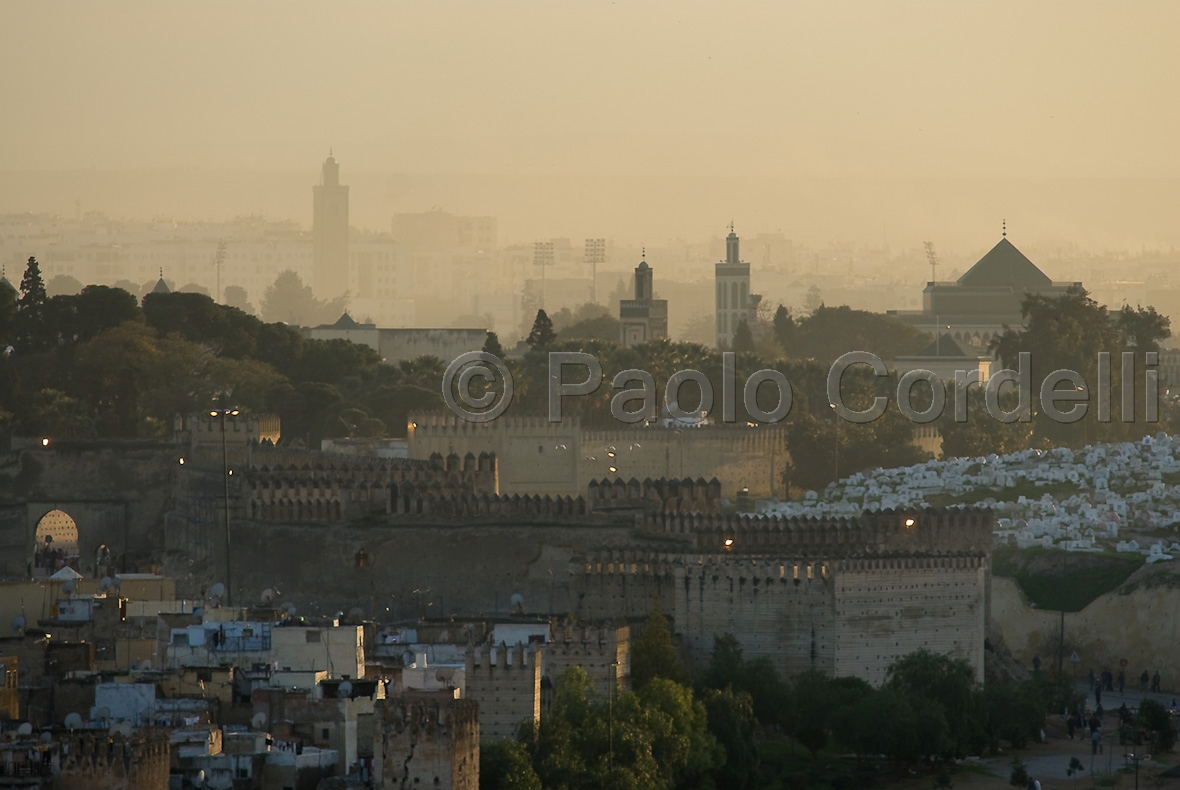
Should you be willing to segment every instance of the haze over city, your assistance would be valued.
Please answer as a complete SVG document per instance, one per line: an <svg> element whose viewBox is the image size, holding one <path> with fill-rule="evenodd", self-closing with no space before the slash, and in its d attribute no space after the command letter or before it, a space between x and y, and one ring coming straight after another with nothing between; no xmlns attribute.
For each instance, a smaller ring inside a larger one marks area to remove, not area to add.
<svg viewBox="0 0 1180 790"><path fill-rule="evenodd" d="M1180 113L1162 76L1180 72L1180 58L1170 41L1180 10L1165 2L1114 8L1101 2L993 3L964 6L933 2L874 4L683 3L477 4L456 1L423 4L361 2L324 6L264 2L180 7L133 1L69 7L23 3L6 10L0 52L9 116L0 158L0 210L73 213L75 203L119 217L223 218L248 213L311 224L306 186L330 147L347 168L354 225L385 230L390 214L441 207L459 214L495 214L507 244L554 236L607 235L634 245L708 238L734 216L749 231L781 231L800 244L889 242L897 250L928 240L969 255L986 249L1003 217L1026 246L1050 249L1073 245L1092 251L1169 247L1179 240L1173 217L1180 175Z"/></svg>

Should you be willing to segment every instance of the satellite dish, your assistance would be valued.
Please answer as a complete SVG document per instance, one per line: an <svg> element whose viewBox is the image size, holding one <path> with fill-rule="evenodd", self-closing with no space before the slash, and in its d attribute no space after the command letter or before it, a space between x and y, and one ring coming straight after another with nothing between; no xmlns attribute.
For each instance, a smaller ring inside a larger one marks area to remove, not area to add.
<svg viewBox="0 0 1180 790"><path fill-rule="evenodd" d="M13 631L18 632L22 631L26 626L27 622L24 615L18 615L12 620L11 627Z"/></svg>
<svg viewBox="0 0 1180 790"><path fill-rule="evenodd" d="M122 579L117 575L113 577L112 582L113 587L117 588L121 588Z"/></svg>
<svg viewBox="0 0 1180 790"><path fill-rule="evenodd" d="M45 744L49 744L53 742L53 736L52 732L47 731L42 733L39 739L41 743Z"/></svg>
<svg viewBox="0 0 1180 790"><path fill-rule="evenodd" d="M97 711L97 719L104 722L110 719L111 713L110 708L104 706Z"/></svg>
<svg viewBox="0 0 1180 790"><path fill-rule="evenodd" d="M75 592L76 586L75 582L72 578L63 584L62 589L63 594L67 595L71 595Z"/></svg>
<svg viewBox="0 0 1180 790"><path fill-rule="evenodd" d="M297 610L295 606L292 602L289 601L282 604L280 608L281 608L286 612L289 617L294 617Z"/></svg>
<svg viewBox="0 0 1180 790"><path fill-rule="evenodd" d="M198 771L196 775L193 779L194 784L199 787L204 786L206 777L204 769Z"/></svg>
<svg viewBox="0 0 1180 790"><path fill-rule="evenodd" d="M120 735L125 738L130 738L133 732L131 724L129 722L121 721L111 725L108 730L108 735Z"/></svg>
<svg viewBox="0 0 1180 790"><path fill-rule="evenodd" d="M266 726L268 717L265 712L257 712L252 719L252 726L256 729L262 729Z"/></svg>
<svg viewBox="0 0 1180 790"><path fill-rule="evenodd" d="M208 597L212 599L221 599L225 594L225 585L219 582L211 587L208 592Z"/></svg>
<svg viewBox="0 0 1180 790"><path fill-rule="evenodd" d="M113 581L110 577L104 576L101 580L99 586L100 591L105 592L109 591L114 585Z"/></svg>
<svg viewBox="0 0 1180 790"><path fill-rule="evenodd" d="M84 722L80 714L74 712L67 715L64 720L64 726L70 730L75 730L81 728Z"/></svg>
<svg viewBox="0 0 1180 790"><path fill-rule="evenodd" d="M25 722L20 724L17 731L18 735L24 736L28 736L32 735L33 729L31 723Z"/></svg>
<svg viewBox="0 0 1180 790"><path fill-rule="evenodd" d="M339 684L337 691L337 698L348 698L351 694L353 690L353 684L346 680Z"/></svg>
<svg viewBox="0 0 1180 790"><path fill-rule="evenodd" d="M268 588L263 590L260 597L262 604L267 605L272 605L276 596L276 591L272 588Z"/></svg>
<svg viewBox="0 0 1180 790"><path fill-rule="evenodd" d="M522 595L518 593L513 593L510 599L511 604L514 609L523 611L524 607L524 600Z"/></svg>

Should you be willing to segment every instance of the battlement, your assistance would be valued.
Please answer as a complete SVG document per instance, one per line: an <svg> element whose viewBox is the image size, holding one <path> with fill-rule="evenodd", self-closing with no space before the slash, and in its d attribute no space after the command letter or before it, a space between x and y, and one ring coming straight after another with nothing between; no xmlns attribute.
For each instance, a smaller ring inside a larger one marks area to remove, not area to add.
<svg viewBox="0 0 1180 790"><path fill-rule="evenodd" d="M277 443L281 437L281 422L279 416L272 414L246 414L219 416L212 416L207 412L187 416L177 415L174 419L174 434L178 440L187 441L194 445L207 444L222 444L223 429L228 444L239 444L253 442L264 442Z"/></svg>
<svg viewBox="0 0 1180 790"><path fill-rule="evenodd" d="M267 448L260 448L246 474L243 496L247 517L267 521L328 523L376 514L427 513L435 510L465 512L464 507L456 503L489 495L495 497L496 485L495 456L488 454L414 461L311 454ZM466 510L478 510L478 504L472 504ZM298 459L301 463L281 463Z"/></svg>
<svg viewBox="0 0 1180 790"><path fill-rule="evenodd" d="M387 732L410 735L415 739L437 737L440 733L445 734L449 728L478 730L479 705L473 700L457 699L450 696L450 692L421 692L407 691L401 695L378 702L382 724Z"/></svg>
<svg viewBox="0 0 1180 790"><path fill-rule="evenodd" d="M514 520L525 518L582 517L591 514L585 497L566 497L475 494L444 494L429 489L405 494L399 502L397 513L406 516L431 516L440 517L467 516L510 517Z"/></svg>
<svg viewBox="0 0 1180 790"><path fill-rule="evenodd" d="M469 646L465 658L465 697L480 703L480 737L483 742L515 737L523 724L528 724L535 728L539 722L541 711L541 695L542 653L539 645L517 643L513 648L502 643L485 653L485 645Z"/></svg>
<svg viewBox="0 0 1180 790"><path fill-rule="evenodd" d="M586 498L592 510L623 509L643 509L654 513L677 514L716 513L721 506L721 483L715 478L707 481L702 478L696 479L660 478L656 480L647 477L642 482L634 478L629 480L604 478L590 481Z"/></svg>
<svg viewBox="0 0 1180 790"><path fill-rule="evenodd" d="M485 669L490 671L494 668L527 671L531 664L540 664L541 649L535 645L525 646L518 642L514 647L504 644L487 646L482 644L468 647L466 654L466 662L468 674L477 669Z"/></svg>
<svg viewBox="0 0 1180 790"><path fill-rule="evenodd" d="M467 436L473 434L492 432L516 432L564 434L572 430L580 430L580 420L576 417L563 418L560 423L550 422L547 417L531 417L503 416L485 423L470 422L448 412L410 413L407 418L408 431L442 435Z"/></svg>
<svg viewBox="0 0 1180 790"><path fill-rule="evenodd" d="M918 555L985 554L990 551L992 536L991 510L974 508L947 510L929 509L868 511L855 518L788 518L741 515L649 515L643 519L641 529L651 534L690 537L692 548L703 553L746 554L789 554L832 558L897 555Z"/></svg>

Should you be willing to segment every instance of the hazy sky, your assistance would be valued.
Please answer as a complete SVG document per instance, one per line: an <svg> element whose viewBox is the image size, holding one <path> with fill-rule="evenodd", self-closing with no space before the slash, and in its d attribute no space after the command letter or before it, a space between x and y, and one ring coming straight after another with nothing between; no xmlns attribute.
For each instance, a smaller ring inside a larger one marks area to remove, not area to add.
<svg viewBox="0 0 1180 790"><path fill-rule="evenodd" d="M720 2L433 0L426 2L109 2L7 3L0 18L0 94L5 112L0 171L202 169L313 173L331 145L345 165L345 173L545 175L812 177L947 177L1028 179L1180 177L1180 104L1174 98L1180 70L1180 3L1166 0L1125 5L1106 1ZM880 236L882 220L856 217L870 236ZM13 207L12 193L0 195L4 209ZM494 213L498 206L462 207Z"/></svg>

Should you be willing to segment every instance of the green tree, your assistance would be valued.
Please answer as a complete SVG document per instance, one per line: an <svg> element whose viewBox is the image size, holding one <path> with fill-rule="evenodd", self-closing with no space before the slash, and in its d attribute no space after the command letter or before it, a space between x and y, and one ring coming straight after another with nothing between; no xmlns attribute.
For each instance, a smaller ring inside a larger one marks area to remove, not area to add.
<svg viewBox="0 0 1180 790"><path fill-rule="evenodd" d="M1019 758L1013 757L1011 763L1009 781L1009 785L1019 788L1023 788L1027 787L1030 778L1025 765Z"/></svg>
<svg viewBox="0 0 1180 790"><path fill-rule="evenodd" d="M691 689L664 678L656 678L638 692L621 694L610 703L595 694L584 668L572 667L558 678L549 715L542 718L532 750L533 763L544 787L554 790L590 790L594 788L671 788L707 786L711 774L723 765L724 752L709 731L705 706L693 697Z"/></svg>
<svg viewBox="0 0 1180 790"><path fill-rule="evenodd" d="M922 649L909 654L891 664L886 674L886 686L907 696L914 707L925 742L930 749L930 754L947 757L963 756L975 752L986 744L987 707L982 691L976 682L973 669L965 659L954 659ZM947 737L941 738L944 726Z"/></svg>
<svg viewBox="0 0 1180 790"><path fill-rule="evenodd" d="M18 302L19 294L7 279L7 277L0 280L0 352L12 343L14 324L18 308Z"/></svg>
<svg viewBox="0 0 1180 790"><path fill-rule="evenodd" d="M51 296L60 295L74 295L79 293L83 289L83 284L75 278L69 275L59 274L50 279L46 287L47 294Z"/></svg>
<svg viewBox="0 0 1180 790"><path fill-rule="evenodd" d="M20 421L22 432L29 435L55 438L84 438L93 436L95 432L94 421L84 403L57 390L44 389L36 393L25 406L25 412Z"/></svg>
<svg viewBox="0 0 1180 790"><path fill-rule="evenodd" d="M13 329L13 344L19 353L34 353L51 348L54 344L53 338L49 337L46 326L45 305L48 298L38 263L35 257L30 257L20 285L21 294L18 300Z"/></svg>
<svg viewBox="0 0 1180 790"><path fill-rule="evenodd" d="M739 323L733 337L732 346L733 351L739 353L752 353L755 349L755 344L753 335L747 322L743 319Z"/></svg>
<svg viewBox="0 0 1180 790"><path fill-rule="evenodd" d="M965 387L952 386L947 393L946 407L936 421L942 440L942 457L947 458L969 458L986 456L993 453L1000 455L1016 452L1027 447L1032 435L1031 423L1017 421L1005 423L995 419L987 412L984 391L980 385ZM1005 412L1014 411L1018 405L1018 394L1006 390L999 395L998 406ZM966 420L960 420L957 415L957 405L962 398L966 398Z"/></svg>
<svg viewBox="0 0 1180 790"><path fill-rule="evenodd" d="M328 383L336 383L345 377L366 369L371 369L382 363L381 358L377 351L368 346L341 339L320 340L306 339L302 342L300 358L296 364L293 379L300 381L316 381Z"/></svg>
<svg viewBox="0 0 1180 790"><path fill-rule="evenodd" d="M1176 740L1176 729L1169 711L1160 702L1148 698L1141 701L1138 711L1136 720L1139 727L1147 732L1152 743L1161 751L1171 752Z"/></svg>
<svg viewBox="0 0 1180 790"><path fill-rule="evenodd" d="M231 285L224 288L224 304L242 311L247 314L254 315L256 311L254 307L249 301L247 291L242 286Z"/></svg>
<svg viewBox="0 0 1180 790"><path fill-rule="evenodd" d="M992 683L987 686L985 693L987 704L989 730L992 734L993 746L998 746L1001 739L1009 742L1013 748L1023 749L1031 739L1038 737L1046 714L1043 698L1033 682L1028 681L1019 685Z"/></svg>
<svg viewBox="0 0 1180 790"><path fill-rule="evenodd" d="M656 678L664 678L680 683L687 682L688 676L674 644L658 598L654 604L643 631L639 638L631 644L631 673L632 685L637 691Z"/></svg>
<svg viewBox="0 0 1180 790"><path fill-rule="evenodd" d="M40 306L44 304L48 298L38 263L35 257L29 257L27 263L26 269L22 278L20 286L21 296L19 302L21 308L26 309Z"/></svg>
<svg viewBox="0 0 1180 790"><path fill-rule="evenodd" d="M1123 337L1124 345L1139 355L1152 351L1158 352L1162 342L1171 336L1170 319L1157 313L1153 307L1144 308L1141 306L1134 308L1124 305L1118 313L1117 322Z"/></svg>
<svg viewBox="0 0 1180 790"><path fill-rule="evenodd" d="M709 731L725 751L724 764L715 772L718 787L736 790L751 786L759 765L759 758L757 741L758 721L754 716L753 699L748 692L736 692L731 686L721 690L707 689L701 697L706 711Z"/></svg>
<svg viewBox="0 0 1180 790"><path fill-rule="evenodd" d="M135 296L124 290L101 285L88 285L78 293L73 302L76 316L76 342L84 342L106 330L128 321L142 322L144 317Z"/></svg>
<svg viewBox="0 0 1180 790"><path fill-rule="evenodd" d="M412 412L428 412L441 410L444 405L439 389L427 389L413 384L382 385L369 397L367 404L375 417L379 418L389 428L391 437L406 437L408 418Z"/></svg>
<svg viewBox="0 0 1180 790"><path fill-rule="evenodd" d="M1075 371L1091 388L1090 401L1094 399L1093 391L1098 385L1098 359L1101 352L1111 353L1111 412L1116 415L1122 411L1122 371L1118 354L1123 351L1135 351L1135 381L1141 381L1145 363L1144 352L1158 350L1159 342L1170 335L1169 321L1150 308L1125 309L1114 315L1092 299L1086 290L1079 286L1072 286L1059 296L1036 294L1027 296L1022 303L1023 328L1009 328L991 343L991 347L1007 368L1018 369L1020 353L1029 352L1030 377L1036 391L1030 393L1034 441L1048 445L1079 445L1084 441L1116 441L1134 438L1157 430L1158 426L1142 419L1145 392L1142 386L1132 387L1138 421L1099 423L1097 409L1091 405L1080 424L1063 423L1044 413L1039 406L1039 385L1049 373L1059 370ZM1060 382L1055 389L1074 394L1071 382Z"/></svg>
<svg viewBox="0 0 1180 790"><path fill-rule="evenodd" d="M542 790L542 785L524 745L518 741L507 739L481 746L479 758L479 785L482 790Z"/></svg>
<svg viewBox="0 0 1180 790"><path fill-rule="evenodd" d="M482 350L483 352L491 354L503 360L504 355L504 351L500 343L497 333L489 331Z"/></svg>
<svg viewBox="0 0 1180 790"><path fill-rule="evenodd" d="M269 322L280 322L296 326L315 326L336 321L344 313L348 299L341 297L327 301L316 298L310 286L304 284L296 272L287 270L278 275L274 283L265 290L261 303L262 317Z"/></svg>
<svg viewBox="0 0 1180 790"><path fill-rule="evenodd" d="M557 337L551 320L543 309L538 309L533 325L526 342L531 349L536 350L546 349L553 344Z"/></svg>
<svg viewBox="0 0 1180 790"><path fill-rule="evenodd" d="M792 359L814 359L827 366L844 354L851 351L868 351L887 361L897 356L916 353L929 343L929 334L892 316L853 309L847 306L829 307L821 305L809 315L798 322L794 332L793 348L787 350Z"/></svg>
<svg viewBox="0 0 1180 790"><path fill-rule="evenodd" d="M786 306L779 304L772 320L774 338L782 348L785 354L791 354L793 338L796 327L794 319Z"/></svg>
<svg viewBox="0 0 1180 790"><path fill-rule="evenodd" d="M206 346L219 356L242 358L253 356L257 351L257 340L261 325L259 320L237 309L218 304L209 295L177 291L169 293L151 293L143 298L143 313L148 323L162 335L176 334L186 339Z"/></svg>

